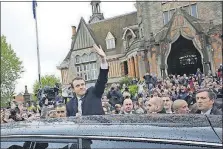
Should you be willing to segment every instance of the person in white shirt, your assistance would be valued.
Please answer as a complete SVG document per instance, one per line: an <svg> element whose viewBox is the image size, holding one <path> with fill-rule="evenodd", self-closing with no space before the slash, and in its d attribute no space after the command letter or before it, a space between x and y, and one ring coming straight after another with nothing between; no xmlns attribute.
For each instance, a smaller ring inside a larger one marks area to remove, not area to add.
<svg viewBox="0 0 223 149"><path fill-rule="evenodd" d="M75 77L72 81L72 88L74 93L74 97L66 104L66 113L67 117L73 116L92 115L103 115L104 113L101 100L108 80L108 75L109 69L108 64L106 59L106 55L100 45L99 47L95 44L94 43L92 51L93 50L97 53L101 60L101 65L99 75L96 83L95 86L91 87L87 89L85 80L81 77Z"/></svg>

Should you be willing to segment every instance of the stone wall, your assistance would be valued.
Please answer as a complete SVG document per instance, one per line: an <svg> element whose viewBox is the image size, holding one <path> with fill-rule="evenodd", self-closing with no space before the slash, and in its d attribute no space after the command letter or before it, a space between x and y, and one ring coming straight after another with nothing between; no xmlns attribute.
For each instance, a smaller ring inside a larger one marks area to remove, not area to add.
<svg viewBox="0 0 223 149"><path fill-rule="evenodd" d="M216 24L221 24L222 22L222 2L197 2L198 8L198 18L205 20L208 22L210 21L208 20L213 20L213 22L216 26Z"/></svg>

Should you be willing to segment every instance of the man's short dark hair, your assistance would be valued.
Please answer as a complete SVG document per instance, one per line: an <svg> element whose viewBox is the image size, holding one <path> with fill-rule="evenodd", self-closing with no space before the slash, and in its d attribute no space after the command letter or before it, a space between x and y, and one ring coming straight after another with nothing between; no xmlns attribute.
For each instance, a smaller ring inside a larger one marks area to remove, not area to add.
<svg viewBox="0 0 223 149"><path fill-rule="evenodd" d="M83 78L78 76L79 77L76 77L72 80L71 85L72 88L74 88L73 83L75 80L84 80L85 81Z"/></svg>
<svg viewBox="0 0 223 149"><path fill-rule="evenodd" d="M216 95L211 89L201 89L197 91L196 94L203 92L207 92L208 93L208 97L212 100L215 100L217 96Z"/></svg>

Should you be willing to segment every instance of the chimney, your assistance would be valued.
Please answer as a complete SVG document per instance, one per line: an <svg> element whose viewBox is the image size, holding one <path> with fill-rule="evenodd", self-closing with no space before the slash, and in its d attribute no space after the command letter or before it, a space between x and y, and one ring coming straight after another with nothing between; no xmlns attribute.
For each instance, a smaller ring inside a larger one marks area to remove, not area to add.
<svg viewBox="0 0 223 149"><path fill-rule="evenodd" d="M76 34L76 26L72 26L72 40Z"/></svg>

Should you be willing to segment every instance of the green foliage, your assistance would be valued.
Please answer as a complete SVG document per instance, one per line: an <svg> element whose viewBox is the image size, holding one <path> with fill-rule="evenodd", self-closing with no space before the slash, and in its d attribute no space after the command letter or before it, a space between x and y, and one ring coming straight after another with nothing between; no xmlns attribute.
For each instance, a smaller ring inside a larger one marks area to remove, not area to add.
<svg viewBox="0 0 223 149"><path fill-rule="evenodd" d="M55 87L55 83L60 83L59 77L58 79L56 76L52 75L46 75L42 77L41 78L42 87L47 86L51 87ZM38 98L34 95L36 95L38 90L40 87L39 81L37 80L36 80L33 86L33 92L34 92L33 96L33 100L36 101L37 99Z"/></svg>
<svg viewBox="0 0 223 149"><path fill-rule="evenodd" d="M121 87L123 84L124 84L128 86L131 85L132 82L132 78L128 77L124 77L120 82Z"/></svg>
<svg viewBox="0 0 223 149"><path fill-rule="evenodd" d="M129 91L133 97L138 91L138 86L136 85L130 85L129 87Z"/></svg>
<svg viewBox="0 0 223 149"><path fill-rule="evenodd" d="M22 61L18 58L16 54L12 48L10 44L7 43L6 38L3 34L1 37L1 105L2 107L6 106L6 102L9 102L12 98L14 95L15 90L16 82L17 79L21 78L21 74L24 72L22 64Z"/></svg>

